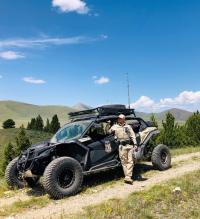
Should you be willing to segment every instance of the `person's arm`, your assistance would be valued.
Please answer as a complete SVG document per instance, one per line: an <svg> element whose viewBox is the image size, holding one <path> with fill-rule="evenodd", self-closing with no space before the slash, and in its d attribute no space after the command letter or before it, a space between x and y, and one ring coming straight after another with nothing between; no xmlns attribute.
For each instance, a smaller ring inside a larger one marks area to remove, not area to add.
<svg viewBox="0 0 200 219"><path fill-rule="evenodd" d="M108 130L108 134L115 134L115 128L116 130L115 125L111 126L112 127Z"/></svg>
<svg viewBox="0 0 200 219"><path fill-rule="evenodd" d="M129 124L129 128L130 138L134 145L134 147L138 147L137 146L136 136L133 130Z"/></svg>

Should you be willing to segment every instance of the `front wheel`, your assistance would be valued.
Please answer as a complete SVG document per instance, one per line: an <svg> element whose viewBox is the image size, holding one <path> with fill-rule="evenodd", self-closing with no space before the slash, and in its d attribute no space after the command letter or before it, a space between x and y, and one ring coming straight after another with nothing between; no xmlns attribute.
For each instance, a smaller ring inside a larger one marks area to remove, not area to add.
<svg viewBox="0 0 200 219"><path fill-rule="evenodd" d="M26 186L26 182L24 181L20 175L19 171L17 169L17 164L18 158L16 158L10 162L7 167L5 173L5 178L8 185L12 188L24 188Z"/></svg>
<svg viewBox="0 0 200 219"><path fill-rule="evenodd" d="M81 166L78 161L72 158L68 157L62 157L54 160L46 167L44 174L44 178L43 183L45 190L52 198L56 199L60 199L66 196L68 196L76 194L81 188L83 180L83 171Z"/></svg>
<svg viewBox="0 0 200 219"><path fill-rule="evenodd" d="M153 166L157 169L162 171L165 170L169 169L171 166L171 154L169 148L165 145L161 144L157 146L156 146L153 151L152 154L152 158L151 156Z"/></svg>

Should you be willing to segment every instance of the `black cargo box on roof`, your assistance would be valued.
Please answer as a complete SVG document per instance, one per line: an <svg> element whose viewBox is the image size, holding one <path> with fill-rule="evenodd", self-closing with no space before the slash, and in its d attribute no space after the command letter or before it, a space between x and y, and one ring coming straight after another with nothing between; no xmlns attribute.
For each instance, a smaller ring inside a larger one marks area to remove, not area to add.
<svg viewBox="0 0 200 219"><path fill-rule="evenodd" d="M131 115L135 115L134 109L127 109L125 105L103 105L105 106L98 107L93 109L81 111L76 112L72 112L68 114L71 119L75 118L79 118L84 116L85 117L94 117L107 116L123 114L126 116Z"/></svg>

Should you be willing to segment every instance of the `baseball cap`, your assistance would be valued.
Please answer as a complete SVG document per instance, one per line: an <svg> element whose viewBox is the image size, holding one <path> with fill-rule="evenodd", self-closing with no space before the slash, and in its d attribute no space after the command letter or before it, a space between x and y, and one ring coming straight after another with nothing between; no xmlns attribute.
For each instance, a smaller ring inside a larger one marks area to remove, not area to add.
<svg viewBox="0 0 200 219"><path fill-rule="evenodd" d="M121 119L125 119L125 115L121 114L117 117Z"/></svg>

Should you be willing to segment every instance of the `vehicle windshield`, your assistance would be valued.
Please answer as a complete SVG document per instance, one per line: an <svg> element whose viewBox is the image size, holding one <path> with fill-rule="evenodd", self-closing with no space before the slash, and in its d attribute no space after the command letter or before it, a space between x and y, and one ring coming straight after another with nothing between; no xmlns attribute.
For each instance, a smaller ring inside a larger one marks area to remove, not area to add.
<svg viewBox="0 0 200 219"><path fill-rule="evenodd" d="M92 122L89 120L85 121L80 121L67 124L56 133L51 140L51 143L60 143L65 142L69 140L76 139L80 137L89 125Z"/></svg>

